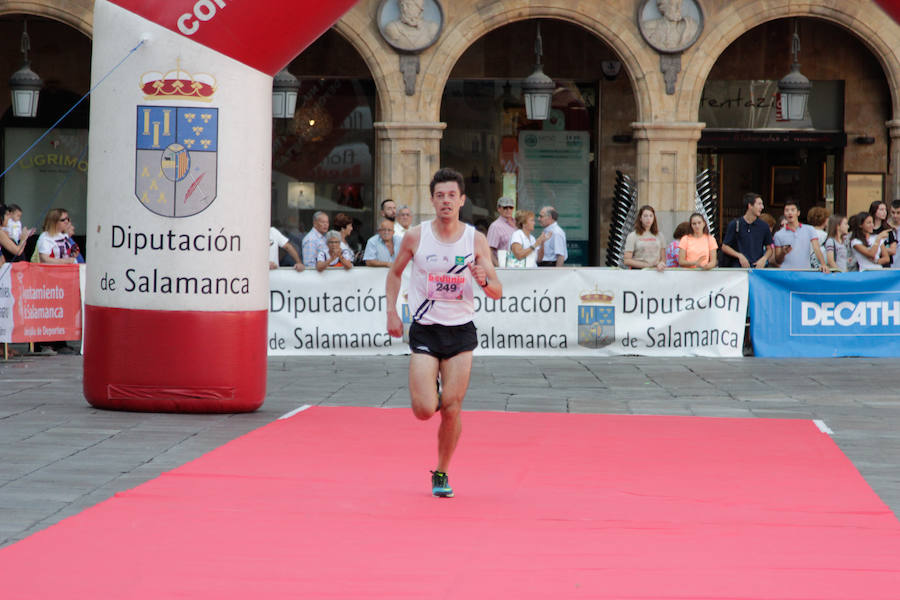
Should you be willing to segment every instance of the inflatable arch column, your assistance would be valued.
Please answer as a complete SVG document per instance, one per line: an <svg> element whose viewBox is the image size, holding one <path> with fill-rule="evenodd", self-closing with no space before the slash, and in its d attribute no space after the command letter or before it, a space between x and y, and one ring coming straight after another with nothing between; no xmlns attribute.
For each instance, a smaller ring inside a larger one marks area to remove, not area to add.
<svg viewBox="0 0 900 600"><path fill-rule="evenodd" d="M256 410L265 395L271 159L272 76L330 26L355 1L273 0L254 2L227 0L166 1L144 0L96 0L94 11L92 86L109 74L92 95L88 190L87 273L85 307L84 395L92 406L112 409L187 412L235 412Z"/></svg>

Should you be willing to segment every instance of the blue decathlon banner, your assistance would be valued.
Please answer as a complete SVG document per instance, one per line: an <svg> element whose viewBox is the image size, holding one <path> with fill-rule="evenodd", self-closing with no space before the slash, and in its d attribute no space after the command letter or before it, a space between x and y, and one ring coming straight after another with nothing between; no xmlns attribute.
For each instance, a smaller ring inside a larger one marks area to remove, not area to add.
<svg viewBox="0 0 900 600"><path fill-rule="evenodd" d="M765 357L831 357L850 356L883 357L900 356L900 271L890 270L827 274L806 271L750 270L750 329L755 355Z"/></svg>

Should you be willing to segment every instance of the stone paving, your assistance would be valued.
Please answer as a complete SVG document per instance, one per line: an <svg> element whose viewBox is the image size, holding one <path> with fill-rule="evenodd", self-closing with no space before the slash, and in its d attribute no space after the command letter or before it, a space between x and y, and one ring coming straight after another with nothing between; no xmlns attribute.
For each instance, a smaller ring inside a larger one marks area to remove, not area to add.
<svg viewBox="0 0 900 600"><path fill-rule="evenodd" d="M184 415L103 411L88 406L81 393L82 357L68 356L14 358L0 364L0 546L7 545L189 461L304 404L336 406L407 407L407 357L270 358L266 402L258 412L232 415ZM891 383L897 359L849 359L781 360L750 358L723 359L591 358L503 358L477 357L465 408L471 410L646 414L711 417L820 419L834 432L832 437L894 514L900 516L900 394Z"/></svg>

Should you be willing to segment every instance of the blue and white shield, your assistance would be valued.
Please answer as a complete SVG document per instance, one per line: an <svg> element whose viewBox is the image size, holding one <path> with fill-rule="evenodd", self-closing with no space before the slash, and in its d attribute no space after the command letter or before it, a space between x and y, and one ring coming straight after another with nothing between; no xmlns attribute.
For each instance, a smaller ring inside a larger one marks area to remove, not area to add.
<svg viewBox="0 0 900 600"><path fill-rule="evenodd" d="M171 217L188 217L203 211L215 200L217 193L217 154L218 108L194 108L137 106L135 194L144 206L156 214Z"/></svg>
<svg viewBox="0 0 900 600"><path fill-rule="evenodd" d="M578 345L589 348L599 348L607 346L615 341L615 306L581 305L578 308Z"/></svg>

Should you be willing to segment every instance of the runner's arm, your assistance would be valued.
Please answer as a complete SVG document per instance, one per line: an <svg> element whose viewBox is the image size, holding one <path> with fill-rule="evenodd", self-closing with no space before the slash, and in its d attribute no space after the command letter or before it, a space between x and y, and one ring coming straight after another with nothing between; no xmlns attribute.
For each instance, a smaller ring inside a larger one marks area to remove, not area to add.
<svg viewBox="0 0 900 600"><path fill-rule="evenodd" d="M470 268L475 280L487 296L493 299L499 299L502 295L502 285L497 275L492 262L489 248L486 237L481 232L475 232L475 258L474 263L470 263Z"/></svg>

